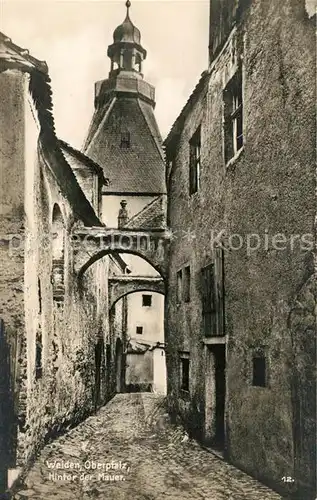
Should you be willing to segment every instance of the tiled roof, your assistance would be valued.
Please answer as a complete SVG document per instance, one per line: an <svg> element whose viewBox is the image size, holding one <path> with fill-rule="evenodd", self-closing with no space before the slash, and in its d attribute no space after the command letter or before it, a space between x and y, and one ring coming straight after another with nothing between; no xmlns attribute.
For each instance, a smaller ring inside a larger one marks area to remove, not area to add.
<svg viewBox="0 0 317 500"><path fill-rule="evenodd" d="M82 150L86 151L88 147L96 133L102 121L106 121L110 110L113 106L116 99L115 96L110 99L102 106L98 107L95 111L88 131L87 137Z"/></svg>
<svg viewBox="0 0 317 500"><path fill-rule="evenodd" d="M30 55L28 49L22 48L14 43L12 41L8 36L0 32L0 63L2 67L4 65L9 68L11 64L14 67L20 67L24 69L36 69L41 72L47 74L48 70L47 65L45 61L41 61L37 59Z"/></svg>
<svg viewBox="0 0 317 500"><path fill-rule="evenodd" d="M98 121L98 126L90 126L90 142L85 151L94 161L104 168L105 175L110 179L110 186L104 191L111 193L129 193L162 194L166 192L165 179L165 166L161 144L161 139L151 105L135 97L119 96L105 111L109 110L108 115L103 119L100 112L96 112L93 119ZM121 148L121 132L130 132L131 147L126 149ZM91 133L92 128L96 130L95 134Z"/></svg>
<svg viewBox="0 0 317 500"><path fill-rule="evenodd" d="M93 226L100 226L102 225L89 202L86 198L77 181L72 169L65 159L55 132L55 126L52 111L53 107L52 100L52 91L50 85L50 80L46 63L38 60L31 56L27 50L20 47L13 43L10 38L0 32L0 69L2 70L14 68L30 74L29 89L32 98L37 112L40 125L39 146L39 151L49 167L53 172L63 194L72 206L74 212L86 225Z"/></svg>
<svg viewBox="0 0 317 500"><path fill-rule="evenodd" d="M139 212L130 219L125 226L126 228L137 229L153 229L166 228L166 195L161 195L156 198L147 205Z"/></svg>
<svg viewBox="0 0 317 500"><path fill-rule="evenodd" d="M167 137L164 142L164 146L166 146L176 137L178 137L184 125L188 113L204 88L209 76L209 72L207 70L202 73L199 81L187 101L180 114L174 123Z"/></svg>

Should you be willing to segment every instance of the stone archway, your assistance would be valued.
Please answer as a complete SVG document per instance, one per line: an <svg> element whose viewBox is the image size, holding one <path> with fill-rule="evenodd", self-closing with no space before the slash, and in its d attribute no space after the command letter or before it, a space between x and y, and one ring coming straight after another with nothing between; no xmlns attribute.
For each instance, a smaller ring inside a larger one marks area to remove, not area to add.
<svg viewBox="0 0 317 500"><path fill-rule="evenodd" d="M95 262L107 254L125 253L135 255L145 260L165 279L167 275L167 245L170 237L168 231L164 230L150 230L108 229L104 227L93 227L91 228L81 228L74 231L72 237L72 241L74 260L74 267L75 271L79 277Z"/></svg>

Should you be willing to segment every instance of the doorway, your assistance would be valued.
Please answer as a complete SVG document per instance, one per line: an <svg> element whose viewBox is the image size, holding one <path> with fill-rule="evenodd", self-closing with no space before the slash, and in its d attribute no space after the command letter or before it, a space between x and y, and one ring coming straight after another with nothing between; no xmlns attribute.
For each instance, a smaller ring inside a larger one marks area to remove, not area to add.
<svg viewBox="0 0 317 500"><path fill-rule="evenodd" d="M205 440L206 444L220 450L224 450L225 438L225 410L226 388L226 367L225 344L217 344L208 346L207 345L206 362L205 397Z"/></svg>

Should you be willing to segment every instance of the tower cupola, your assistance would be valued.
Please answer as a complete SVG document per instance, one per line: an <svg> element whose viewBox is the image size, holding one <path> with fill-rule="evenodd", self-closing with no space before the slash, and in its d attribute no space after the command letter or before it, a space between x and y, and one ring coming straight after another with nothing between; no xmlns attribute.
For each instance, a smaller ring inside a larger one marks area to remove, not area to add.
<svg viewBox="0 0 317 500"><path fill-rule="evenodd" d="M126 17L122 24L116 28L113 34L113 44L108 47L108 56L111 60L111 67L109 77L113 76L123 71L127 71L142 74L142 63L146 56L146 50L141 45L141 34L139 29L135 27L130 18L129 12L131 5L130 0L127 0L126 4L127 10Z"/></svg>

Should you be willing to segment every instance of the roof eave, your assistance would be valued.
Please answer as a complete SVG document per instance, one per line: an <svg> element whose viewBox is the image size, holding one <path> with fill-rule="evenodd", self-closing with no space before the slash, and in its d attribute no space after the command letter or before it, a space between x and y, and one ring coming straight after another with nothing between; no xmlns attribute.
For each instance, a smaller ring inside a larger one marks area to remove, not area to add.
<svg viewBox="0 0 317 500"><path fill-rule="evenodd" d="M164 141L162 145L166 148L172 144L177 143L180 136L185 121L190 111L192 106L196 101L204 87L207 78L210 74L208 70L205 70L201 75L201 77L197 84L192 93L189 97L186 103L181 112L175 121L168 135Z"/></svg>

